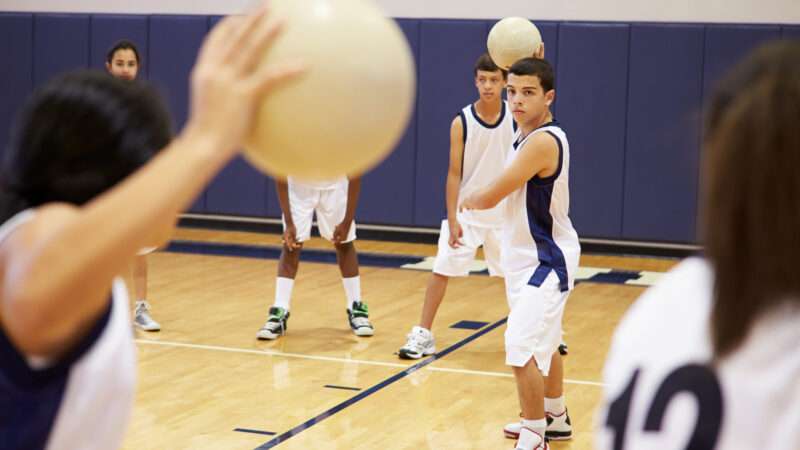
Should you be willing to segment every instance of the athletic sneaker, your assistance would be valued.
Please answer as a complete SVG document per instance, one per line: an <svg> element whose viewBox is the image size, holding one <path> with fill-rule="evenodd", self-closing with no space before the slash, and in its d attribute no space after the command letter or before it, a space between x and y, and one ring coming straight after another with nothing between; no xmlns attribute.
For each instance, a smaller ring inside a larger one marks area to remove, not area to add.
<svg viewBox="0 0 800 450"><path fill-rule="evenodd" d="M545 439L539 434L531 429L523 426L520 431L518 439L515 446L515 450L549 450L550 448L546 439Z"/></svg>
<svg viewBox="0 0 800 450"><path fill-rule="evenodd" d="M572 431L571 422L568 414L568 410L565 407L565 411L558 415L554 415L550 413L546 413L547 424L546 433L546 439L557 441L569 440L572 436ZM506 437L512 439L518 439L522 425L521 421L506 424L503 431Z"/></svg>
<svg viewBox="0 0 800 450"><path fill-rule="evenodd" d="M356 335L362 337L371 336L374 334L374 330L369 320L368 307L364 302L356 302L352 304L351 309L347 309L348 320L351 328Z"/></svg>
<svg viewBox="0 0 800 450"><path fill-rule="evenodd" d="M257 338L263 340L274 340L285 333L287 329L287 322L290 315L289 311L284 308L274 306L269 309L269 316L267 321L263 327L257 332Z"/></svg>
<svg viewBox="0 0 800 450"><path fill-rule="evenodd" d="M136 326L144 331L160 331L160 324L153 319L150 315L150 305L145 301L137 301L135 305L134 320L135 327Z"/></svg>
<svg viewBox="0 0 800 450"><path fill-rule="evenodd" d="M407 343L399 350L398 354L401 359L420 359L421 357L430 355L435 353L435 341L432 332L419 326L414 326L411 331L407 336Z"/></svg>

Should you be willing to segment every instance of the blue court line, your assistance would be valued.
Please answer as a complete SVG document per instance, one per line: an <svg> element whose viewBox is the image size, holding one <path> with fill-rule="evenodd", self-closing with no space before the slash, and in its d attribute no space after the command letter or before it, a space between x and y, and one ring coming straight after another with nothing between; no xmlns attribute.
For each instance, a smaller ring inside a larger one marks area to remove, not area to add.
<svg viewBox="0 0 800 450"><path fill-rule="evenodd" d="M210 255L219 256L232 256L259 259L279 259L282 247L223 243L173 240L163 251L177 253ZM358 253L359 263L366 266L391 267L398 267L408 264L415 264L425 260L422 257L371 253ZM303 249L301 253L301 261L307 261L323 263L336 263L336 252L331 250L309 249Z"/></svg>
<svg viewBox="0 0 800 450"><path fill-rule="evenodd" d="M500 326L506 323L508 317L506 317L454 344L424 360L388 378L333 407L311 419L274 438L262 445L256 448L256 450L263 450L272 448L294 436L295 436L339 412L390 385L402 379L416 371L440 359Z"/></svg>
<svg viewBox="0 0 800 450"><path fill-rule="evenodd" d="M264 431L251 429L241 428L236 428L232 431L241 432L259 434L272 436L273 435L278 434L275 432Z"/></svg>
<svg viewBox="0 0 800 450"><path fill-rule="evenodd" d="M351 387L332 385L324 385L325 388L327 388L345 390L360 391L361 389L362 388Z"/></svg>

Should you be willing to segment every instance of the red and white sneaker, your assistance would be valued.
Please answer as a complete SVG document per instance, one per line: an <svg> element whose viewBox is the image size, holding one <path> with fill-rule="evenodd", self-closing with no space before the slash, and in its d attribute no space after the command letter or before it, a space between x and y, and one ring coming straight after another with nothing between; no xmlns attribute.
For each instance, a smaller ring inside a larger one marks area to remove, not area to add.
<svg viewBox="0 0 800 450"><path fill-rule="evenodd" d="M531 429L523 426L520 430L518 439L515 446L515 450L548 450L550 449L549 445L544 437Z"/></svg>
<svg viewBox="0 0 800 450"><path fill-rule="evenodd" d="M572 436L572 428L567 408L565 411L558 415L554 415L550 413L546 414L547 423L546 434L546 439L558 441L570 440ZM512 439L518 439L522 425L521 421L508 423L503 429L505 437Z"/></svg>

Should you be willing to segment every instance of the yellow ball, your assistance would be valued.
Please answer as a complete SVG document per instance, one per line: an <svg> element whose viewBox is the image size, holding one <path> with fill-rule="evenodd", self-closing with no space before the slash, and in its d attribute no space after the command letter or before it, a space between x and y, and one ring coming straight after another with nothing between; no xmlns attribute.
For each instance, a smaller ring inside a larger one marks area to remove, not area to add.
<svg viewBox="0 0 800 450"><path fill-rule="evenodd" d="M298 81L293 81L268 96L258 112L256 129L245 145L245 156L254 166L267 173L282 177L291 176L303 179L330 179L345 175L359 175L380 162L393 150L406 127L412 112L416 82L414 62L408 42L397 24L382 13L371 0L272 0L270 13L286 20L284 31L264 56L264 63L303 60L309 69Z"/></svg>
<svg viewBox="0 0 800 450"><path fill-rule="evenodd" d="M524 58L533 56L538 50L542 42L542 37L537 27L527 19L519 17L509 17L503 19L495 24L490 31L487 41L487 46L490 56L497 66L507 69L517 61Z"/></svg>

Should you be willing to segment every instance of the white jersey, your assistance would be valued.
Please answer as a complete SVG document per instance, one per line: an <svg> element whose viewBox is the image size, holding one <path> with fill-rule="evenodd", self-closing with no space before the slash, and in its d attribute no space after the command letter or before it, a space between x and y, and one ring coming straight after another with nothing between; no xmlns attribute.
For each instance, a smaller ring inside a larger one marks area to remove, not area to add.
<svg viewBox="0 0 800 450"><path fill-rule="evenodd" d="M559 149L559 167L552 176L545 178L535 176L526 182L524 186L509 195L506 200L506 224L503 246L503 269L507 276L517 277L530 271L528 284L539 287L553 270L559 278L559 287L562 292L572 289L580 257L580 246L577 234L568 216L569 206L569 195L568 178L570 159L569 144L565 133L556 122L551 122L540 127L523 137L519 129L515 134L512 148L506 166L512 165L519 151L531 137L539 133L548 133L556 139Z"/></svg>
<svg viewBox="0 0 800 450"><path fill-rule="evenodd" d="M21 354L10 341L4 330L0 327L0 447L18 449L75 449L104 450L120 448L133 405L136 373L136 357L128 306L127 290L122 279L114 279L107 308L88 333L69 353L57 361L47 361ZM28 210L19 214L0 227L0 243L18 226L32 218L34 211Z"/></svg>
<svg viewBox="0 0 800 450"><path fill-rule="evenodd" d="M757 449L800 450L800 352L797 347L800 340L800 311L787 308L766 316L756 324L740 348L711 368L712 352L709 321L713 298L713 272L708 263L700 258L690 258L678 265L656 286L648 291L630 308L616 330L604 371L604 401L597 417L596 448L620 450L648 449L653 450L692 449L745 450Z"/></svg>
<svg viewBox="0 0 800 450"><path fill-rule="evenodd" d="M514 133L514 122L507 103L503 101L499 119L495 124L488 124L479 117L473 104L464 107L459 114L463 130L464 144L462 159L462 171L459 192L459 199L464 199L475 191L492 183L502 174L504 166L512 141ZM492 209L484 210L473 210L459 213L457 217L460 223L477 226L490 227L501 227L504 222L503 214L504 210L502 202Z"/></svg>

